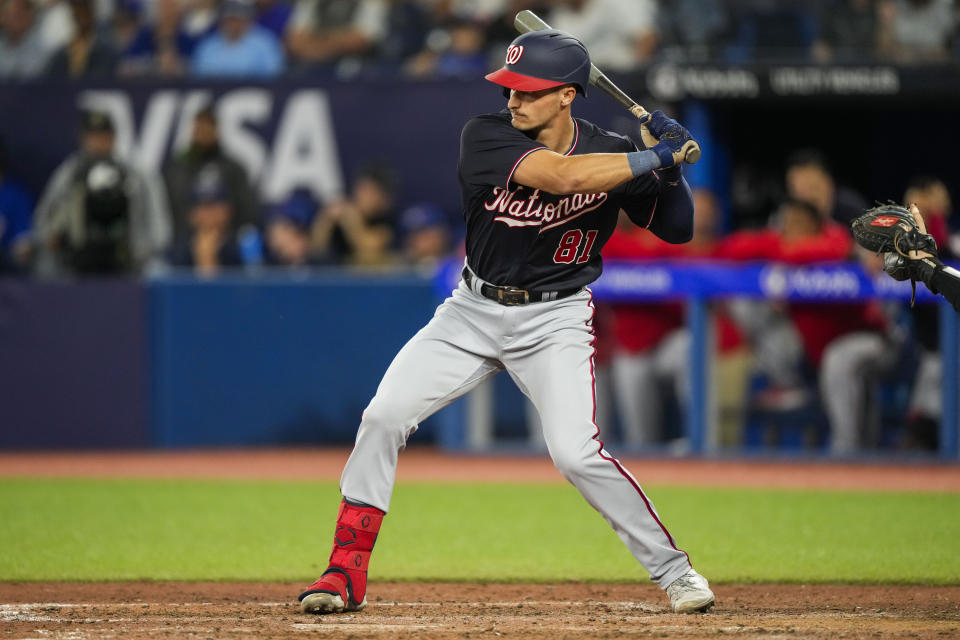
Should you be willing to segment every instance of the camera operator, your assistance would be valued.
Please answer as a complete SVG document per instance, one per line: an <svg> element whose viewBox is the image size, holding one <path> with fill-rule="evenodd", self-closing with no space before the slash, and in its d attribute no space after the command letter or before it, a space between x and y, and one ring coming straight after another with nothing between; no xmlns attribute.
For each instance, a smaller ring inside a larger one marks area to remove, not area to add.
<svg viewBox="0 0 960 640"><path fill-rule="evenodd" d="M171 221L165 193L156 178L149 176L113 155L115 136L113 123L106 113L85 110L82 115L81 148L72 154L57 168L46 186L35 214L36 252L35 270L39 275L87 274L140 274L156 265L171 239Z"/></svg>

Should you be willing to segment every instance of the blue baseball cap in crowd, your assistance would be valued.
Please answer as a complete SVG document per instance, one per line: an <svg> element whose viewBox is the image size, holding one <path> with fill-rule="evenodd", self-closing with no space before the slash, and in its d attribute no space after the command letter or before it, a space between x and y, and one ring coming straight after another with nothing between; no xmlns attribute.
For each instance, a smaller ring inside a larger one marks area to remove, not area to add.
<svg viewBox="0 0 960 640"><path fill-rule="evenodd" d="M281 218L303 229L309 228L320 205L309 190L303 189L297 189L284 201L270 207L269 212L271 218Z"/></svg>

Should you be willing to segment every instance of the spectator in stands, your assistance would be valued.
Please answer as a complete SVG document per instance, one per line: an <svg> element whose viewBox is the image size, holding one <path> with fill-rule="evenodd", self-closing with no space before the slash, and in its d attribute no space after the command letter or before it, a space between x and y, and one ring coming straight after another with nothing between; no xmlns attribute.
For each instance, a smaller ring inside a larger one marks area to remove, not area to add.
<svg viewBox="0 0 960 640"><path fill-rule="evenodd" d="M623 430L623 441L632 446L643 446L661 442L669 435L664 421L669 398L676 400L682 409L689 399L689 376L690 332L686 327L684 306L676 302L602 304L609 307L609 331L613 337L611 370L613 391ZM693 239L688 243L679 245L663 242L645 230L622 218L613 236L604 247L604 258L608 260L692 259L712 257L718 248L720 212L716 197L707 189L697 189L694 193L695 210ZM715 362L718 370L715 380L720 432L714 440L717 444L730 445L739 444L741 437L748 359L739 334L722 309L718 308L715 314L718 357Z"/></svg>
<svg viewBox="0 0 960 640"><path fill-rule="evenodd" d="M820 394L830 427L830 452L836 455L850 455L863 449L875 448L880 442L879 417L869 399L880 380L892 371L907 347L907 336L894 321L899 307L893 303L881 304L878 300L866 303L843 305L848 308L820 310L816 315L821 316L831 313L845 313L849 318L844 322L834 322L835 334L823 347L819 378ZM882 257L856 246L856 255L869 273L878 274L882 269ZM810 310L807 317L811 320L815 312ZM817 321L819 328L828 324ZM801 317L795 313L795 322Z"/></svg>
<svg viewBox="0 0 960 640"><path fill-rule="evenodd" d="M48 68L48 74L58 77L108 77L113 75L117 67L118 55L111 42L96 29L93 0L69 0L74 24L73 35L69 42L52 56Z"/></svg>
<svg viewBox="0 0 960 640"><path fill-rule="evenodd" d="M254 23L254 0L225 0L221 6L218 32L205 37L199 44L192 58L191 70L194 75L207 76L250 76L271 77L282 73L285 65L283 48L274 34Z"/></svg>
<svg viewBox="0 0 960 640"><path fill-rule="evenodd" d="M188 217L190 231L186 237L175 244L170 256L171 265L182 267L192 267L199 275L212 275L225 268L238 267L244 265L240 250L234 235L230 232L231 226L232 209L220 176L215 172L199 173L192 189L192 201Z"/></svg>
<svg viewBox="0 0 960 640"><path fill-rule="evenodd" d="M379 67L387 73L395 72L410 58L422 50L432 25L431 15L423 2L416 0L389 0L384 36L379 40L375 51L376 61Z"/></svg>
<svg viewBox="0 0 960 640"><path fill-rule="evenodd" d="M266 262L271 265L298 268L306 267L317 262L311 253L310 240L310 229L318 209L318 204L309 191L297 189L281 204L270 208L267 222L266 237Z"/></svg>
<svg viewBox="0 0 960 640"><path fill-rule="evenodd" d="M709 62L720 59L730 37L732 27L728 7L723 3L712 0L675 0L670 2L659 2L657 14L657 31L661 40L660 53L664 58L681 62Z"/></svg>
<svg viewBox="0 0 960 640"><path fill-rule="evenodd" d="M406 67L408 74L418 77L453 78L469 79L477 77L485 73L487 66L487 56L484 46L484 33L480 24L464 19L453 19L441 29L434 30L427 42L428 48L421 52L410 61Z"/></svg>
<svg viewBox="0 0 960 640"><path fill-rule="evenodd" d="M180 75L185 71L197 43L182 27L182 12L179 0L155 0L153 21L141 25L138 32L126 48L121 53L120 72L129 75Z"/></svg>
<svg viewBox="0 0 960 640"><path fill-rule="evenodd" d="M350 196L333 202L324 207L313 223L311 234L312 251L319 257L329 262L365 265L383 264L391 260L390 250L394 239L394 204L396 189L396 178L393 169L380 165L366 167L354 181Z"/></svg>
<svg viewBox="0 0 960 640"><path fill-rule="evenodd" d="M445 212L437 205L427 202L421 202L413 205L404 210L400 216L401 252L402 260L409 264L420 266L432 266L449 255L451 248L451 230L449 220Z"/></svg>
<svg viewBox="0 0 960 640"><path fill-rule="evenodd" d="M194 119L190 143L186 150L171 160L165 170L164 176L172 208L175 234L178 239L182 238L189 229L188 217L194 184L201 172L213 170L218 173L227 199L233 214L230 219L232 230L235 234L247 227L259 226L259 202L245 169L233 158L223 150L220 144L216 117L213 108L208 106L197 113Z"/></svg>
<svg viewBox="0 0 960 640"><path fill-rule="evenodd" d="M220 14L220 0L187 0L181 8L182 12L181 29L190 40L194 43L194 47L207 37L217 32Z"/></svg>
<svg viewBox="0 0 960 640"><path fill-rule="evenodd" d="M118 71L123 72L121 64L125 53L133 43L141 29L143 8L140 0L118 0L113 3L112 14L106 24L99 28L108 30L111 41L111 46L118 54Z"/></svg>
<svg viewBox="0 0 960 640"><path fill-rule="evenodd" d="M822 153L814 149L803 149L795 152L788 158L785 179L788 197L813 204L825 220L831 219L848 227L850 222L861 214L868 207L865 199L854 190L836 184L828 162Z"/></svg>
<svg viewBox="0 0 960 640"><path fill-rule="evenodd" d="M50 54L60 49L68 44L74 32L73 16L66 0L36 0L33 4L35 12L35 22L40 34L44 49Z"/></svg>
<svg viewBox="0 0 960 640"><path fill-rule="evenodd" d="M36 209L34 226L35 230L36 270L41 276L81 272L88 269L100 272L108 270L136 273L155 267L170 241L171 225L166 195L158 178L114 157L114 126L108 114L96 111L85 111L82 115L81 148L67 157L52 175ZM90 243L118 228L125 230L114 249L124 254L122 260L111 262L88 254L103 248ZM76 261L77 256L84 256L80 262Z"/></svg>
<svg viewBox="0 0 960 640"><path fill-rule="evenodd" d="M818 37L813 47L813 58L819 62L858 63L870 62L877 55L878 37L876 3L872 0L834 0L824 4L819 15L819 30Z"/></svg>
<svg viewBox="0 0 960 640"><path fill-rule="evenodd" d="M861 446L866 416L864 398L867 391L864 381L866 374L880 374L891 362L879 356L897 353L900 338L881 307L874 303L788 303L784 309L803 346L798 355L785 331L784 350L770 360L787 371L780 372L781 379L794 379L795 388L771 388L766 408L793 409L808 401L801 388L807 371L817 372L823 405L830 424L830 449L833 454L846 455L854 452ZM810 203L797 200L786 200L774 216L775 228L759 232L739 232L727 238L718 254L722 257L746 260L768 260L800 265L820 262L845 260L851 255L852 241L846 229L836 223L824 219L819 209ZM737 316L738 323L752 342L765 339L771 325L755 326L741 314ZM776 348L775 341L767 339L766 346ZM752 313L752 319L763 318L761 313Z"/></svg>
<svg viewBox="0 0 960 640"><path fill-rule="evenodd" d="M656 26L657 7L655 0L559 0L550 15L550 23L552 27L578 37L590 52L591 61L600 68L615 71L629 71L650 60L657 49L659 42Z"/></svg>
<svg viewBox="0 0 960 640"><path fill-rule="evenodd" d="M737 327L746 338L750 346L755 377L761 382L762 389L751 401L755 408L766 410L795 410L809 401L809 394L805 386L804 347L802 339L789 313L790 309L787 304L762 300L734 299L726 305ZM780 204L772 219L773 227L760 231L740 231L725 238L717 251L717 257L738 260L779 260L796 263L838 259L851 251L850 235L839 224L828 222L823 226L805 223L808 213L817 209L805 201L788 201ZM808 227L814 229L822 229L826 232L809 241L805 240Z"/></svg>
<svg viewBox="0 0 960 640"><path fill-rule="evenodd" d="M287 31L286 44L292 58L299 66L332 70L336 67L339 74L347 76L357 73L361 68L363 59L374 54L379 44L385 38L388 15L388 0L303 0L296 7Z"/></svg>
<svg viewBox="0 0 960 640"><path fill-rule="evenodd" d="M31 255L30 234L34 204L32 196L15 180L9 175L7 155L1 141L0 143L0 273L23 270L28 266Z"/></svg>
<svg viewBox="0 0 960 640"><path fill-rule="evenodd" d="M952 0L880 0L878 4L879 18L879 40L881 53L899 62L934 62L948 60L956 25Z"/></svg>
<svg viewBox="0 0 960 640"><path fill-rule="evenodd" d="M51 52L43 41L42 34L35 20L35 11L31 0L0 0L0 79L21 79L32 78L42 74L47 66Z"/></svg>

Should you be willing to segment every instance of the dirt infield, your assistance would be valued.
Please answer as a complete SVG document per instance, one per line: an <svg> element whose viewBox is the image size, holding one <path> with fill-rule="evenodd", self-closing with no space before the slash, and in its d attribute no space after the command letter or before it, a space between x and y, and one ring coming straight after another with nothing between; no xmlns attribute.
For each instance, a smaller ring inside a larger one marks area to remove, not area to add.
<svg viewBox="0 0 960 640"><path fill-rule="evenodd" d="M131 452L0 453L0 476L69 477L231 478L254 479L337 480L349 453L344 447L324 449L172 451ZM618 456L642 484L827 489L858 489L874 491L919 491L960 492L960 465L932 463L824 462L796 460L729 460L658 458ZM428 448L411 448L400 455L397 482L564 482L547 455L489 457L464 455L450 456Z"/></svg>
<svg viewBox="0 0 960 640"><path fill-rule="evenodd" d="M99 583L77 584L23 583L0 585L0 636L6 639L45 638L77 640L116 638L375 638L436 640L458 638L517 638L550 640L631 637L723 638L764 639L908 638L945 640L960 637L960 587L796 586L772 585L717 587L718 605L707 615L679 615L669 612L663 593L651 585L545 585L371 584L370 605L363 612L320 617L303 614L292 600L303 584L212 583Z"/></svg>

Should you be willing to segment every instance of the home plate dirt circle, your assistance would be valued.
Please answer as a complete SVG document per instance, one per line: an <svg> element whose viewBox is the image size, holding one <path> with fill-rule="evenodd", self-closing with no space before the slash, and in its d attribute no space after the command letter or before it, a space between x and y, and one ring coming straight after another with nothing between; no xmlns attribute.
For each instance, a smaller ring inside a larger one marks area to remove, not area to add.
<svg viewBox="0 0 960 640"><path fill-rule="evenodd" d="M369 605L364 611L332 616L303 615L295 601L301 583L200 583L136 582L128 583L0 583L0 639L99 640L109 638L376 638L437 640L459 638L529 638L546 640L633 637L776 639L893 638L945 639L960 638L960 587L845 585L716 585L717 606L707 615L680 615L670 612L665 596L656 587L646 584L544 584L371 583Z"/></svg>

